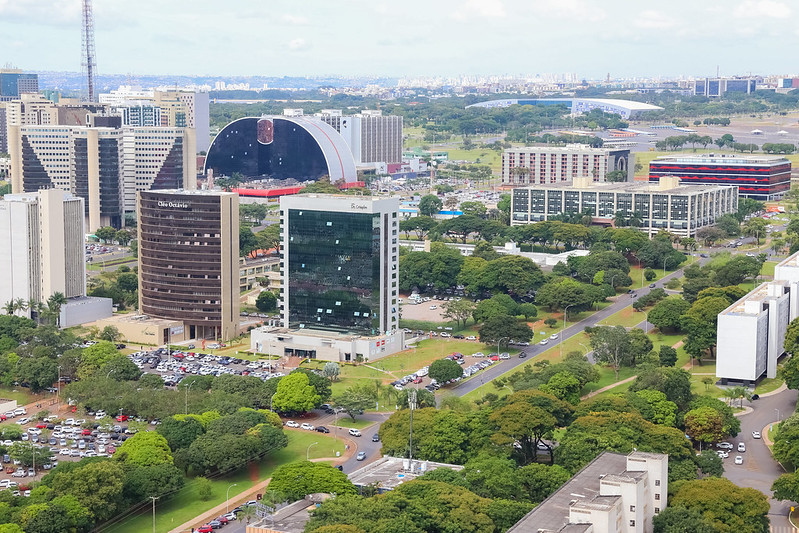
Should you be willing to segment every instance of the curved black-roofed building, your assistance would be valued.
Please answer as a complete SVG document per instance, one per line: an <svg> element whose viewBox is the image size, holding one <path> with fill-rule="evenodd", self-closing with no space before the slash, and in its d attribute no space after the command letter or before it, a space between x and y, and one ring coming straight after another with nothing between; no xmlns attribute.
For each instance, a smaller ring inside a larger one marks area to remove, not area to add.
<svg viewBox="0 0 799 533"><path fill-rule="evenodd" d="M213 141L206 156L205 171L212 170L215 176L225 175L229 176L237 172L248 178L265 177L284 179L292 178L301 181L316 180L325 175L329 176L332 182L338 181L353 182L357 180L354 158L343 137L329 125L314 117L263 116L242 118L232 122L223 128Z"/></svg>

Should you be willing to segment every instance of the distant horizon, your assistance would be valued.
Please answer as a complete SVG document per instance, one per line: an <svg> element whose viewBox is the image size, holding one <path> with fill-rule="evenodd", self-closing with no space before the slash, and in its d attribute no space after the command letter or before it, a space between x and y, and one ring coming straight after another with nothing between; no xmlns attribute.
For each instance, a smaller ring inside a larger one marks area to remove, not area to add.
<svg viewBox="0 0 799 533"><path fill-rule="evenodd" d="M717 66L723 76L782 71L786 51L799 48L799 32L794 23L797 8L786 0L675 0L667 6L633 4L625 0L445 0L434 2L407 0L400 7L384 0L342 0L336 3L308 0L300 7L290 0L275 0L267 6L243 0L230 0L223 10L208 0L198 0L191 4L138 0L135 5L109 0L94 0L94 22L98 72L152 72L162 76L249 76L248 71L271 77L309 77L318 76L369 77L491 76L490 72L577 73L579 78L597 80L606 78L702 77L715 75ZM0 27L5 45L0 64L11 63L26 71L79 72L81 59L81 0L18 0L0 2ZM191 72L211 72L215 74L185 74Z"/></svg>

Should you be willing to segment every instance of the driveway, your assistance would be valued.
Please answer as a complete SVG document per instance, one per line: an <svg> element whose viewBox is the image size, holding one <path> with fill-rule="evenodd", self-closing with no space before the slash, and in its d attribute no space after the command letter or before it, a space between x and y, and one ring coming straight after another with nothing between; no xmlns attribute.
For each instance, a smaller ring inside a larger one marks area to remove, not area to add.
<svg viewBox="0 0 799 533"><path fill-rule="evenodd" d="M739 442L745 443L747 449L745 453L731 452L730 457L724 460L725 476L738 486L755 488L772 498L771 486L774 480L786 471L774 460L763 439L752 439L752 431L768 431L769 424L778 421L777 408L779 412L779 418L784 419L794 413L797 401L797 391L787 389L775 394L763 397L750 403L754 412L740 416L741 432L736 439L729 439L736 447ZM796 531L787 519L791 506L797 504L792 502L770 499L770 509L769 516L772 526L772 533L786 533ZM744 458L743 465L734 465L734 458L737 454Z"/></svg>

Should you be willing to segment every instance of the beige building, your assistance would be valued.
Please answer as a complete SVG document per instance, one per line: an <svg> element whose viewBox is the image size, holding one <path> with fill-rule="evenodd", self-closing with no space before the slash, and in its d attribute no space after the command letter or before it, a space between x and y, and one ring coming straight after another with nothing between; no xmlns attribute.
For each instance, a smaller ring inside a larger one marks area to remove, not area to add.
<svg viewBox="0 0 799 533"><path fill-rule="evenodd" d="M174 332L190 339L230 339L238 335L240 307L239 284L239 203L237 194L211 191L158 190L138 192L139 294L139 310L141 315L163 319L181 321L183 329Z"/></svg>
<svg viewBox="0 0 799 533"><path fill-rule="evenodd" d="M559 184L578 178L588 178L604 183L607 172L621 170L627 172L626 181L633 181L634 171L634 156L629 150L608 148L596 148L582 144L569 144L565 146L538 146L509 148L503 151L501 162L502 176L502 184L512 186L540 184Z"/></svg>
<svg viewBox="0 0 799 533"><path fill-rule="evenodd" d="M84 252L83 211L83 200L58 189L49 189L26 194L8 194L0 202L0 300L0 305L16 299L44 302L57 291L68 298L84 296L86 292ZM30 316L29 308L25 313Z"/></svg>

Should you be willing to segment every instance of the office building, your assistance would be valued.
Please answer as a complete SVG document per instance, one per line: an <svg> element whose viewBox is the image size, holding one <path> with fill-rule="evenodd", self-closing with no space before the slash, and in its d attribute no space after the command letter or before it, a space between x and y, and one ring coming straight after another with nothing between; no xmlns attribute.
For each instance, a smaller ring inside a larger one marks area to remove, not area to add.
<svg viewBox="0 0 799 533"><path fill-rule="evenodd" d="M84 234L83 199L57 189L46 189L26 194L9 194L0 200L0 273L0 300L3 304L13 300L44 302L55 293L62 293L69 301L61 309L60 326L67 327L106 316L111 315L111 300L104 298L86 298L86 279L84 249ZM25 316L31 316L32 312L30 308L24 311Z"/></svg>
<svg viewBox="0 0 799 533"><path fill-rule="evenodd" d="M626 119L631 118L639 118L647 112L663 110L661 107L641 102L619 99L569 98L529 98L527 99L505 99L484 101L473 104L466 107L491 108L502 108L514 105L532 105L536 106L553 105L560 105L568 108L572 114L581 114L597 109L609 113L617 114Z"/></svg>
<svg viewBox="0 0 799 533"><path fill-rule="evenodd" d="M192 339L230 339L239 334L239 231L238 196L234 193L207 191L158 190L138 192L139 294L139 313L157 319L179 322L181 326L171 326L166 330L177 336Z"/></svg>
<svg viewBox="0 0 799 533"><path fill-rule="evenodd" d="M211 143L205 163L205 175L212 171L214 177L230 176L234 173L240 173L246 178L269 178L281 180L313 181L327 175L331 182L343 181L349 183L357 181L357 173L353 156L343 137L330 126L317 117L282 115L278 116L248 117L236 120L224 127Z"/></svg>
<svg viewBox="0 0 799 533"><path fill-rule="evenodd" d="M570 181L576 178L590 178L597 182L604 182L606 174L611 171L621 170L625 172L626 181L633 181L635 164L633 155L629 150L604 148L596 148L581 144L571 144L564 146L542 146L509 148L503 151L501 164L503 185L520 186L538 184L556 184Z"/></svg>
<svg viewBox="0 0 799 533"><path fill-rule="evenodd" d="M668 496L668 456L664 454L637 452L630 453L626 456L611 452L603 452L509 529L507 533L647 533L652 531L654 516L666 508Z"/></svg>
<svg viewBox="0 0 799 533"><path fill-rule="evenodd" d="M799 253L795 253L775 266L774 280L760 285L718 315L716 359L716 375L723 384L733 381L751 385L762 377L773 378L777 377L777 361L784 353L784 339L789 323L799 316Z"/></svg>
<svg viewBox="0 0 799 533"><path fill-rule="evenodd" d="M358 114L344 116L340 110L323 110L316 116L332 127L342 136L349 147L357 165L372 163L384 163L389 164L400 163L402 159L403 131L403 117L391 115L384 116L380 110L364 110Z"/></svg>
<svg viewBox="0 0 799 533"><path fill-rule="evenodd" d="M132 104L124 106L116 106L113 108L115 113L119 113L122 119L123 126L145 126L152 127L161 125L161 108L154 105L144 103Z"/></svg>
<svg viewBox="0 0 799 533"><path fill-rule="evenodd" d="M750 94L756 91L757 82L757 78L742 77L740 78L707 78L695 80L693 88L693 94L709 97L720 97L727 93L735 93Z"/></svg>
<svg viewBox="0 0 799 533"><path fill-rule="evenodd" d="M377 198L311 194L281 197L281 290L280 301L282 328L263 327L253 331L251 339L253 350L262 353L276 353L336 361L370 360L397 352L404 348L403 334L399 328L398 287L398 200L394 198Z"/></svg>
<svg viewBox="0 0 799 533"><path fill-rule="evenodd" d="M6 101L18 98L23 94L30 93L38 93L38 74L25 73L19 69L0 69L0 101Z"/></svg>
<svg viewBox="0 0 799 533"><path fill-rule="evenodd" d="M740 196L766 201L780 199L791 187L791 163L786 157L758 155L710 154L661 156L650 162L649 171L649 181L656 181L665 176L679 177L686 186L694 184L736 186Z"/></svg>
<svg viewBox="0 0 799 533"><path fill-rule="evenodd" d="M87 229L90 233L103 226L121 227L125 211L135 211L136 191L153 189L196 188L196 166L193 129L185 128L120 128L120 117L98 115L88 115L87 120L91 126L9 126L12 192L31 192L44 188L54 187L71 192L84 199L87 219Z"/></svg>
<svg viewBox="0 0 799 533"><path fill-rule="evenodd" d="M626 218L638 219L632 225L652 235L663 229L684 237L693 237L700 228L713 225L720 216L737 211L738 197L736 187L709 186L683 186L678 178L662 178L659 183L597 183L588 178L575 179L573 184L543 185L516 188L512 191L511 206L511 225L521 225L547 220L562 213L592 213L594 223L615 224L616 213L622 212Z"/></svg>

